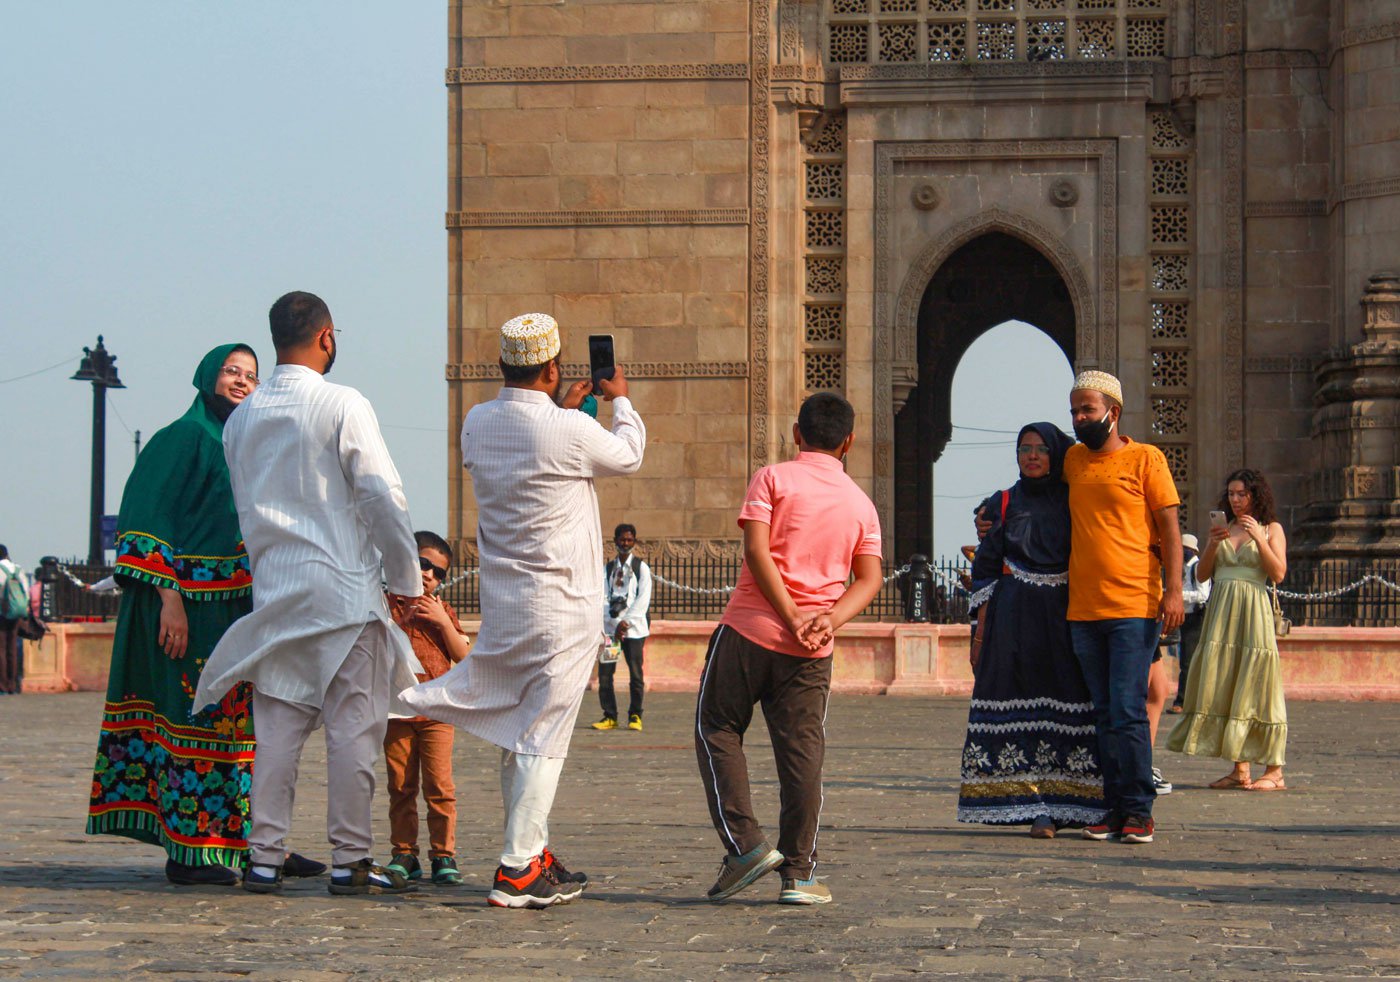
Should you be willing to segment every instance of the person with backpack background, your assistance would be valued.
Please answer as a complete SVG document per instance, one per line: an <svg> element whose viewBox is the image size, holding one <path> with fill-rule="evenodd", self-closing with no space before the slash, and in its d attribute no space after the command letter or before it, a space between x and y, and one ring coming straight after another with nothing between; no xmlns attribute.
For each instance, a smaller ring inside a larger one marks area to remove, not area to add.
<svg viewBox="0 0 1400 982"><path fill-rule="evenodd" d="M652 576L649 566L635 555L636 528L624 522L616 527L614 537L617 555L604 566L603 631L606 636L617 641L629 671L629 706L627 729L641 732L644 693L643 654L645 640L649 635L648 612L652 591ZM591 727L598 730L618 729L618 714L614 683L616 659L609 661L600 661L598 671L598 689L603 717Z"/></svg>
<svg viewBox="0 0 1400 982"><path fill-rule="evenodd" d="M0 544L0 694L18 694L22 691L23 659L19 628L29 615L29 583L27 574L10 559L7 547Z"/></svg>

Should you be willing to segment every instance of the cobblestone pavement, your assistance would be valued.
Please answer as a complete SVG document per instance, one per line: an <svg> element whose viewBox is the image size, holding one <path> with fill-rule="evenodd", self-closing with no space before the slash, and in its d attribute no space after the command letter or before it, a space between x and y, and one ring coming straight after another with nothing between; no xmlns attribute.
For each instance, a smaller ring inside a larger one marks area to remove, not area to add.
<svg viewBox="0 0 1400 982"><path fill-rule="evenodd" d="M281 896L259 897L228 888L173 888L164 881L159 850L125 840L83 835L83 818L101 703L96 693L0 699L0 978L328 979L581 978L847 977L936 976L1144 979L1166 976L1296 978L1395 977L1400 975L1400 855L1396 769L1400 705L1294 703L1287 793L1213 792L1203 786L1225 770L1217 761L1158 754L1177 791L1158 802L1159 841L1141 848L1072 838L1033 842L1023 832L960 826L952 820L965 702L948 699L837 697L831 705L821 869L837 900L826 908L782 908L773 876L723 905L703 901L722 854L705 809L690 736L692 697L651 695L645 733L577 731L554 814L553 839L565 861L595 878L581 901L542 912L496 910L485 905L501 824L495 749L458 735L459 851L467 884L392 898L335 898L320 880L293 882ZM315 737L304 762L293 847L324 859L324 754ZM776 824L776 790L766 732L759 724L750 741L756 800L763 818Z"/></svg>

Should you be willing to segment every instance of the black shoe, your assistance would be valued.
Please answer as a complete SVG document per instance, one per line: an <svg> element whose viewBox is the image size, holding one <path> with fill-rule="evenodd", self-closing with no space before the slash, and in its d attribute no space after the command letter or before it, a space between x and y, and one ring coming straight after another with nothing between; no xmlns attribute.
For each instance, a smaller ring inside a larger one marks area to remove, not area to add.
<svg viewBox="0 0 1400 982"><path fill-rule="evenodd" d="M583 893L584 885L574 882L562 883L540 864L540 858L532 859L527 867L516 869L499 866L496 872L493 888L487 902L493 906L515 908L542 908L571 901Z"/></svg>
<svg viewBox="0 0 1400 982"><path fill-rule="evenodd" d="M385 868L392 871L396 871L409 880L416 880L422 877L422 867L416 855L412 853L402 853L394 855Z"/></svg>
<svg viewBox="0 0 1400 982"><path fill-rule="evenodd" d="M431 861L432 882L437 885L461 885L463 879L457 867L455 857L447 856L445 857L433 857Z"/></svg>
<svg viewBox="0 0 1400 982"><path fill-rule="evenodd" d="M196 866L184 864L168 859L165 868L165 875L172 884L181 885L238 886L239 876L233 869L220 865L204 865Z"/></svg>
<svg viewBox="0 0 1400 982"><path fill-rule="evenodd" d="M542 852L540 859L542 868L552 871L552 875L561 882L566 883L572 882L586 885L589 881L587 874L581 872L575 873L569 871L549 849L545 848Z"/></svg>
<svg viewBox="0 0 1400 982"><path fill-rule="evenodd" d="M318 876L326 872L327 865L292 852L287 857L282 868L283 874L288 877L299 878L306 878Z"/></svg>
<svg viewBox="0 0 1400 982"><path fill-rule="evenodd" d="M246 891L265 894L280 892L283 885L283 868L278 866L272 876L257 873L254 869L254 864L250 862L243 872L243 887Z"/></svg>

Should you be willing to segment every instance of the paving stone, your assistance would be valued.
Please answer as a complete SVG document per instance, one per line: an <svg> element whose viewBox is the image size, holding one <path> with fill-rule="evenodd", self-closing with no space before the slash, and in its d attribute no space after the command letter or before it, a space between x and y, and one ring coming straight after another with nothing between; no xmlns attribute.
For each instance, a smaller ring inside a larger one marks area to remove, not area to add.
<svg viewBox="0 0 1400 982"><path fill-rule="evenodd" d="M571 867L589 871L594 881L580 902L540 912L495 910L484 904L499 846L498 752L464 734L457 740L458 840L465 885L388 898L332 898L323 879L290 881L282 894L264 898L229 889L170 887L159 851L131 841L81 833L102 698L81 693L0 700L0 979L449 979L486 972L497 978L905 978L915 976L1156 979L1162 976L1372 978L1400 976L1399 786L1392 780L1400 705L1303 703L1290 705L1289 792L1271 795L1206 790L1224 764L1160 752L1158 761L1178 790L1157 803L1158 842L1141 848L1064 836L1045 843L1019 832L959 825L953 820L965 701L839 696L831 704L820 866L836 902L820 909L778 907L772 876L723 905L703 900L721 857L695 770L692 696L650 694L645 734L578 729L551 823L554 843ZM312 738L303 764L292 840L297 851L324 858L324 749ZM765 728L757 724L748 739L756 807L776 838L777 787ZM388 822L381 810L375 830L383 850Z"/></svg>

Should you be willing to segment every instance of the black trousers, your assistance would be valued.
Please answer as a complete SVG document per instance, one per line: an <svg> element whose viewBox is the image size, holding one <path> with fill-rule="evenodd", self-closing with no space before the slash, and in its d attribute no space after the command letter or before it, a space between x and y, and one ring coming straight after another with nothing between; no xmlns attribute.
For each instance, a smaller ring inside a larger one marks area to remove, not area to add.
<svg viewBox="0 0 1400 982"><path fill-rule="evenodd" d="M643 653L645 638L627 639L622 640L622 654L629 671L629 715L641 716L643 711L644 680L643 669ZM598 669L598 689L600 702L604 716L616 719L618 715L614 684L616 663L600 663Z"/></svg>
<svg viewBox="0 0 1400 982"><path fill-rule="evenodd" d="M1178 688L1174 701L1174 705L1183 706L1190 664L1199 640L1204 618L1204 607L1200 610L1187 613L1181 628L1181 640L1179 646L1179 669Z"/></svg>
<svg viewBox="0 0 1400 982"><path fill-rule="evenodd" d="M22 643L17 630L20 621L0 617L0 693L20 693L22 686L23 669L22 664Z"/></svg>
<svg viewBox="0 0 1400 982"><path fill-rule="evenodd" d="M712 635L700 684L695 739L698 765L713 822L723 844L730 854L741 855L765 842L765 834L753 814L748 769L742 743L756 704L761 702L771 741L780 788L779 836L776 848L786 857L777 870L782 878L811 879L817 858L816 846L821 806L825 735L824 725L832 671L832 657L806 658L773 652L750 641L723 624Z"/></svg>

